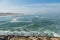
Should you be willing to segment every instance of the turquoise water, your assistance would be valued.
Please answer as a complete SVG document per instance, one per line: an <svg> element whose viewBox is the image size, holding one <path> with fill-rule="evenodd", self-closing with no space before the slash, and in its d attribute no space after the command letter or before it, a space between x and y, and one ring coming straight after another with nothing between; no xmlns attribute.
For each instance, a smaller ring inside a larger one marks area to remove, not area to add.
<svg viewBox="0 0 60 40"><path fill-rule="evenodd" d="M54 17L49 17L37 16L39 15L35 16L37 15L33 16L32 15L26 16L28 15L24 16L0 16L0 35L14 35L27 36L60 36L60 31L59 33L60 29L60 18Z"/></svg>

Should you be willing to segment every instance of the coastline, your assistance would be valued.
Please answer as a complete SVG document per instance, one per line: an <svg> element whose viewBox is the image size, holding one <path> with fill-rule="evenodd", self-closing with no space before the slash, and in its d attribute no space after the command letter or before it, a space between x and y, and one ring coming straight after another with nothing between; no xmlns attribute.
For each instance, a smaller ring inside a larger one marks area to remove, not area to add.
<svg viewBox="0 0 60 40"><path fill-rule="evenodd" d="M60 40L60 37L53 37L41 36L23 36L13 35L3 36L5 35L0 35L0 40Z"/></svg>

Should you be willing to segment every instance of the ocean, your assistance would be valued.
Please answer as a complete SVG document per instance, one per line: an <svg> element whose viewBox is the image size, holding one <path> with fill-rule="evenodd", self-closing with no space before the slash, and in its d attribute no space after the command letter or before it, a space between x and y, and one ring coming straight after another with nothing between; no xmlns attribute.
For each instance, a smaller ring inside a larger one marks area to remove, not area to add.
<svg viewBox="0 0 60 40"><path fill-rule="evenodd" d="M14 35L27 36L55 36L60 37L60 18L58 17L48 17L36 15L25 15L23 16L0 16L0 35Z"/></svg>

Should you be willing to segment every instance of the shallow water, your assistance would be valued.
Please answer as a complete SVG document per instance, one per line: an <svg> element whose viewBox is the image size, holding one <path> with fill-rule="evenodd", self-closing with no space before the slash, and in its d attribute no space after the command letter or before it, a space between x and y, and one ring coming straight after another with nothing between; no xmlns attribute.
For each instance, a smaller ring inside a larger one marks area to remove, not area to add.
<svg viewBox="0 0 60 40"><path fill-rule="evenodd" d="M60 31L59 33L60 30L60 26L59 28L60 24L60 20L59 22L60 18L47 17L35 16L37 15L34 16L30 15L28 16L0 16L0 35L14 35L27 36L60 36Z"/></svg>

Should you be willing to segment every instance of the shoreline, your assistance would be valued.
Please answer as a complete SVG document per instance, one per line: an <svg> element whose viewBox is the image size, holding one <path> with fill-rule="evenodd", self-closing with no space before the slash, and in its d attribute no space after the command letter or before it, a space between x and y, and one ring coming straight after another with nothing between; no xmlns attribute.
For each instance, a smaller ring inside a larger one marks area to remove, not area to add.
<svg viewBox="0 0 60 40"><path fill-rule="evenodd" d="M53 37L41 36L24 36L12 35L4 36L6 35L0 35L0 40L60 40L60 37Z"/></svg>

